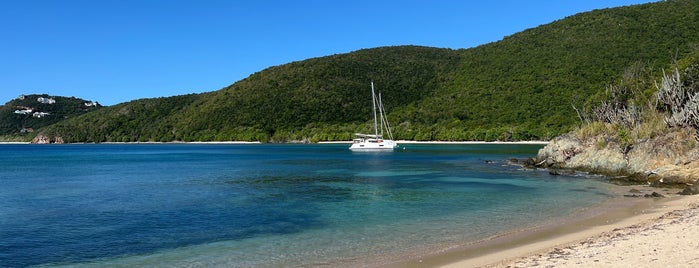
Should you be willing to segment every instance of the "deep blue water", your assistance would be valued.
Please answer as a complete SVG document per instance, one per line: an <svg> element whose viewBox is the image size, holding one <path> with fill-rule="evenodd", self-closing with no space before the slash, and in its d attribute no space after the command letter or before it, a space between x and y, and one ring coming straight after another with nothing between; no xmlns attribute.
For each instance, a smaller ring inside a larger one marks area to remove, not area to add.
<svg viewBox="0 0 699 268"><path fill-rule="evenodd" d="M506 164L507 159L534 156L541 145L407 145L405 150L380 153L358 153L349 151L346 144L297 145L130 144L87 145L0 145L3 157L0 161L0 267L22 267L40 265L142 266L297 266L355 262L441 248L493 235L500 232L563 216L583 207L594 205L610 198L605 184L597 180L551 175L543 171L525 170Z"/></svg>

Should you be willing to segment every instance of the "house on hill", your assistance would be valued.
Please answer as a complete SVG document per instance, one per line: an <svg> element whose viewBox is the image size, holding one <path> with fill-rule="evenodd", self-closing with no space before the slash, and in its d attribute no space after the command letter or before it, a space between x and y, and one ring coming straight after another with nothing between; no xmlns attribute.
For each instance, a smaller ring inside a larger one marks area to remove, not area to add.
<svg viewBox="0 0 699 268"><path fill-rule="evenodd" d="M37 97L37 101L44 104L54 104L56 101L52 98L39 97L38 99Z"/></svg>
<svg viewBox="0 0 699 268"><path fill-rule="evenodd" d="M32 113L34 111L31 109L19 109L21 110L16 110L15 109L14 114L19 114L23 115Z"/></svg>
<svg viewBox="0 0 699 268"><path fill-rule="evenodd" d="M44 117L50 114L46 112L34 112L32 115L33 117L40 118Z"/></svg>

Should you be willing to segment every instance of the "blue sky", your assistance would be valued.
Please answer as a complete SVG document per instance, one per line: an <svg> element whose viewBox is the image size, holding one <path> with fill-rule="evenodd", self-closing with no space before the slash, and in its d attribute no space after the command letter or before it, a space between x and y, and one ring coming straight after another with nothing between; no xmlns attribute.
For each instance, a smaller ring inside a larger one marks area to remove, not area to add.
<svg viewBox="0 0 699 268"><path fill-rule="evenodd" d="M455 49L472 47L499 40L506 36L578 13L604 8L651 2L642 0L458 1L392 1L313 1L159 0L0 0L0 104L23 94L47 93L52 95L73 96L111 105L137 99L169 96L218 90L265 68L301 60L381 46L416 45Z"/></svg>

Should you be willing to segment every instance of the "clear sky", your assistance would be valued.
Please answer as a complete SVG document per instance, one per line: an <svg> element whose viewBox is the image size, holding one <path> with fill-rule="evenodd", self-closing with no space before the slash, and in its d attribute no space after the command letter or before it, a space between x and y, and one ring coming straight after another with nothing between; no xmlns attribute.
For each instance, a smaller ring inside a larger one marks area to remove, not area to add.
<svg viewBox="0 0 699 268"><path fill-rule="evenodd" d="M499 40L506 36L579 13L604 8L651 2L647 0L493 0L487 1L439 0L341 1L315 0L278 1L206 0L0 0L0 104L24 94L47 93L51 95L73 96L111 105L136 99L169 96L218 90L265 68L310 58L350 52L366 48L401 45L416 45L455 49L472 47Z"/></svg>

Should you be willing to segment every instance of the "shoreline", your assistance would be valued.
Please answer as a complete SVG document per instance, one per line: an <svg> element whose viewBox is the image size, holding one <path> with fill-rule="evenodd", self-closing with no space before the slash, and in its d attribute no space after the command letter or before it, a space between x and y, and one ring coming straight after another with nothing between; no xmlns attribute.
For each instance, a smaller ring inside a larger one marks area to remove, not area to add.
<svg viewBox="0 0 699 268"><path fill-rule="evenodd" d="M497 144L501 144L505 145L510 144L521 144L544 145L548 144L548 141L513 141L509 142L501 141L427 141L416 141L400 140L395 142L399 144L446 144L444 145L453 144L462 144L466 145L471 144L478 145ZM66 143L69 144L265 144L258 141L251 142L243 141L199 141L187 142L173 141L171 142L111 142L89 143ZM353 141L322 141L315 143L307 143L310 144L351 144ZM4 142L0 141L0 144L33 144L30 142ZM286 143L265 143L268 144L300 144L296 142L288 142Z"/></svg>
<svg viewBox="0 0 699 268"><path fill-rule="evenodd" d="M401 141L397 141L400 145L401 143L406 144L473 144L477 145L486 144L524 144L541 145L545 145L549 143L548 141Z"/></svg>
<svg viewBox="0 0 699 268"><path fill-rule="evenodd" d="M695 232L688 231L688 237L670 241L673 244L687 244L687 250L678 250L674 248L656 258L659 264L671 264L678 259L677 255L695 250L699 245L692 245L691 242L699 241L699 224L689 222L682 225L677 221L668 224L665 219L672 215L680 213L694 217L695 222L699 220L699 195L689 196L674 195L678 189L665 189L663 194L668 197L659 199L653 198L616 197L598 206L579 211L554 222L543 223L518 230L514 230L485 239L468 243L424 256L415 256L411 259L379 266L384 267L521 267L541 266L545 267L578 265L582 267L598 266L602 264L589 258L592 253L581 249L593 245L601 245L591 248L599 256L596 260L618 260L607 265L616 265L633 266L633 264L648 265L647 260L642 261L637 257L630 257L628 252L621 252L624 248L617 247L613 240L623 236L624 242L639 244L638 240L649 239L633 231L639 228L657 229L659 225L671 224L675 228L687 229L690 224ZM635 254L644 256L655 251L652 247L636 249ZM641 186L646 187L645 191L661 190L647 186ZM640 186L623 186L628 190ZM694 257L695 263L699 264L699 258ZM605 255L616 255L615 259ZM663 237L664 233L660 232L659 237Z"/></svg>
<svg viewBox="0 0 699 268"><path fill-rule="evenodd" d="M234 141L224 141L204 142L200 142L194 141L196 142L111 142L89 143L64 143L67 144L136 144L192 144L263 144L259 142ZM26 144L30 145L34 143L28 142L0 142L0 145L6 144L9 145L13 145L20 144L18 145ZM54 144L36 144L39 145L56 145Z"/></svg>
<svg viewBox="0 0 699 268"><path fill-rule="evenodd" d="M678 196L662 202L646 213L625 219L618 223L601 229L592 236L563 244L557 245L524 257L516 258L494 264L490 267L527 267L535 264L549 266L583 267L618 266L622 264L627 267L650 266L671 267L698 267L699 259L694 253L699 246L699 195L692 196Z"/></svg>

